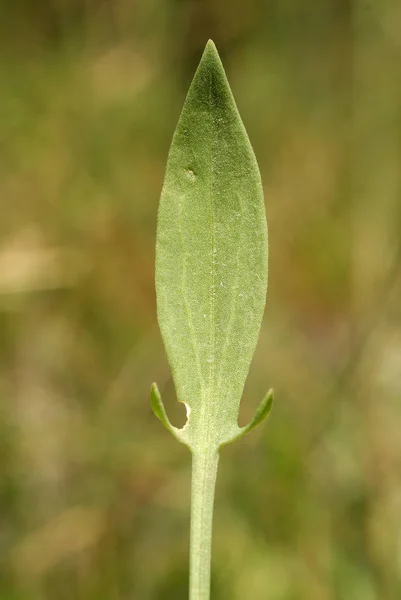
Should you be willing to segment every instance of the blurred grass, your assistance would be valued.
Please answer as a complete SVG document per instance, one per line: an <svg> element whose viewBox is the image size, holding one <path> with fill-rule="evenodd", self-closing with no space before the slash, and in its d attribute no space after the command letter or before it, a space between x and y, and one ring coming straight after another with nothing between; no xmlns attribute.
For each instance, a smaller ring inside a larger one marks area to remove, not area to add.
<svg viewBox="0 0 401 600"><path fill-rule="evenodd" d="M275 386L277 401L269 425L223 452L216 501L212 598L267 600L395 600L401 597L401 485L400 152L400 95L401 13L397 0L251 1L247 3L177 0L144 2L79 0L1 1L0 6L0 541L0 599L5 600L151 600L187 597L190 456L163 431L151 414L148 398L149 383L158 380L177 424L185 419L178 406L156 323L153 272L156 214L168 148L187 88L206 39L213 37L223 57L236 99L261 166L270 226L270 275L268 308L240 414L244 423L268 386Z"/></svg>

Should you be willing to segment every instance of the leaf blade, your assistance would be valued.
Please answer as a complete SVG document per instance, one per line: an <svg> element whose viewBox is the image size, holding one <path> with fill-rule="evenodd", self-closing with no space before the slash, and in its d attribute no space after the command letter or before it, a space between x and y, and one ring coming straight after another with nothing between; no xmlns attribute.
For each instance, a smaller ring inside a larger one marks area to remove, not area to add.
<svg viewBox="0 0 401 600"><path fill-rule="evenodd" d="M179 400L186 403L191 409L188 433L194 445L218 444L236 423L241 395L258 336L264 308L267 286L267 229L260 175L254 154L234 101L224 70L214 44L209 40L189 91L171 145L159 210L156 249L156 286L159 322Z"/></svg>

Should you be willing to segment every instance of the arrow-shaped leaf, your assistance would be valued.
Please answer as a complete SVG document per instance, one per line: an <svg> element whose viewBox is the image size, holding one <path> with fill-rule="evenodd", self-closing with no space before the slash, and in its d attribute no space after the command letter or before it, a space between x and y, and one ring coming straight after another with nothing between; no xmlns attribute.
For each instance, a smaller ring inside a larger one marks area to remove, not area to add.
<svg viewBox="0 0 401 600"><path fill-rule="evenodd" d="M158 318L179 401L187 406L187 423L183 429L177 429L170 424L156 386L152 387L152 405L156 414L173 434L193 451L190 600L207 600L209 596L211 530L214 488L219 449L223 444L238 438L255 427L270 411L272 400L271 392L263 401L248 427L240 428L237 423L240 400L259 332L265 303L267 284L267 229L261 180L255 157L232 94L220 58L213 43L209 40L187 96L171 145L159 210L156 249L156 283Z"/></svg>
<svg viewBox="0 0 401 600"><path fill-rule="evenodd" d="M209 41L187 96L171 145L158 216L156 255L156 281L158 317L179 400L189 406L190 412L187 434L191 447L201 449L206 443L217 447L239 433L237 422L240 400L259 332L265 301L267 285L267 230L261 180L256 160L229 86L223 67L213 42Z"/></svg>

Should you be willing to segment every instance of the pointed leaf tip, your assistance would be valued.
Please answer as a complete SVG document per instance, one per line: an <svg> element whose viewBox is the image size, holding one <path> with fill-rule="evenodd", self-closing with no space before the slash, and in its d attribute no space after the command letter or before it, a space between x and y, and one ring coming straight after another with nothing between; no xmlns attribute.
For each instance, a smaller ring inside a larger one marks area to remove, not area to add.
<svg viewBox="0 0 401 600"><path fill-rule="evenodd" d="M205 63L209 65L209 67L215 68L216 66L221 64L221 60L216 46L213 41L209 39L205 46L200 63L200 65ZM221 67L222 69L222 64Z"/></svg>
<svg viewBox="0 0 401 600"><path fill-rule="evenodd" d="M215 44L212 39L209 39L206 44L206 47L204 48L217 52L217 49Z"/></svg>

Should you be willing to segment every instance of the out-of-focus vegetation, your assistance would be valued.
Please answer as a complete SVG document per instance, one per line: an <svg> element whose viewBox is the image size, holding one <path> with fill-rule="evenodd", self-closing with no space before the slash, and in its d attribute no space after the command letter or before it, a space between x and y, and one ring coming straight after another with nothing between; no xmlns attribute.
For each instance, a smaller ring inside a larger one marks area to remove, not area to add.
<svg viewBox="0 0 401 600"><path fill-rule="evenodd" d="M223 452L216 499L212 593L214 599L251 600L398 600L401 594L401 12L398 0L248 0L146 0L0 0L0 596L1 600L185 600L187 593L190 455L152 417L148 399L149 384L156 378L178 425L185 419L177 403L156 321L153 273L156 214L168 148L186 90L207 38L212 37L219 48L262 171L270 229L270 266L268 306L258 348L244 394L240 420L245 423L266 388L274 385L277 401L269 424Z"/></svg>

